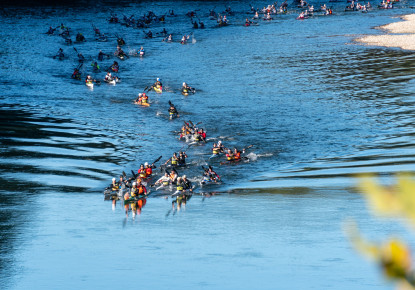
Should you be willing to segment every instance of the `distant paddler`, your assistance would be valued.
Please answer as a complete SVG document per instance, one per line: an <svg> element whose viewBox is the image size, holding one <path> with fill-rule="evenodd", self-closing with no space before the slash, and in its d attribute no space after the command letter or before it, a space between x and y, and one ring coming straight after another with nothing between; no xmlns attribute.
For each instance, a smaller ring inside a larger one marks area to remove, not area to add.
<svg viewBox="0 0 415 290"><path fill-rule="evenodd" d="M140 57L143 57L145 55L145 51L142 45L141 47L138 54L139 54Z"/></svg>
<svg viewBox="0 0 415 290"><path fill-rule="evenodd" d="M100 50L98 55L98 59L99 61L103 61L105 55L108 59L109 57L109 55L102 52L102 50Z"/></svg>
<svg viewBox="0 0 415 290"><path fill-rule="evenodd" d="M184 35L182 38L180 43L183 44L187 44L187 42L190 38L190 35Z"/></svg>
<svg viewBox="0 0 415 290"><path fill-rule="evenodd" d="M110 69L114 72L118 72L119 70L119 65L117 61L114 61L112 65L111 64Z"/></svg>
<svg viewBox="0 0 415 290"><path fill-rule="evenodd" d="M186 184L182 177L178 177L176 187L176 192L171 196L175 196L177 198L176 199L172 201L172 208L174 211L175 207L175 203L177 207L178 212L180 210L183 205L183 207L185 206L187 201L191 198L191 194L186 194Z"/></svg>
<svg viewBox="0 0 415 290"><path fill-rule="evenodd" d="M209 157L212 158L219 156L222 152L223 154L225 149L221 141L218 141L218 143L214 143L212 149L212 155Z"/></svg>
<svg viewBox="0 0 415 290"><path fill-rule="evenodd" d="M87 86L92 89L93 89L94 85L94 81L95 82L97 81L94 79L89 75L88 75L85 80L85 82L86 86Z"/></svg>
<svg viewBox="0 0 415 290"><path fill-rule="evenodd" d="M194 94L196 91L196 89L191 87L185 82L183 82L181 90L183 95L187 96L189 93Z"/></svg>
<svg viewBox="0 0 415 290"><path fill-rule="evenodd" d="M74 70L73 75L72 73L71 78L78 80L81 80L81 74L80 70L83 64L82 63L78 65Z"/></svg>
<svg viewBox="0 0 415 290"><path fill-rule="evenodd" d="M162 86L161 79L159 78L157 78L155 83L149 87L147 91L150 91L152 89L158 93L162 93L163 89L163 84ZM145 90L148 88L146 87L144 90Z"/></svg>
<svg viewBox="0 0 415 290"><path fill-rule="evenodd" d="M149 99L149 97L145 94L147 93L139 93L139 94L136 100L135 99L135 104L137 104L143 106L150 106Z"/></svg>
<svg viewBox="0 0 415 290"><path fill-rule="evenodd" d="M79 42L85 42L86 40L83 34L79 32L78 32L76 36L76 41Z"/></svg>
<svg viewBox="0 0 415 290"><path fill-rule="evenodd" d="M57 58L60 60L63 60L64 56L63 49L61 48L60 47L57 53L58 54L53 57L54 59Z"/></svg>
<svg viewBox="0 0 415 290"><path fill-rule="evenodd" d="M168 112L169 112L169 117L171 121L173 119L179 117L179 114L177 110L173 104L169 101L169 105L170 105Z"/></svg>

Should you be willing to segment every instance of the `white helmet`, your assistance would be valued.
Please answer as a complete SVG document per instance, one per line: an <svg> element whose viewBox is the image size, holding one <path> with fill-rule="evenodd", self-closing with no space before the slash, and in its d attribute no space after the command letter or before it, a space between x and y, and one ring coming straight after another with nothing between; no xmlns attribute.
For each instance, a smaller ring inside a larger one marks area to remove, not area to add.
<svg viewBox="0 0 415 290"><path fill-rule="evenodd" d="M187 83L183 82L183 86L187 85L185 84Z"/></svg>
<svg viewBox="0 0 415 290"><path fill-rule="evenodd" d="M136 182L133 182L132 185L135 186L137 185Z"/></svg>
<svg viewBox="0 0 415 290"><path fill-rule="evenodd" d="M148 162L146 162L145 161L144 166L148 166Z"/></svg>
<svg viewBox="0 0 415 290"><path fill-rule="evenodd" d="M116 181L116 178L112 178L112 181Z"/></svg>
<svg viewBox="0 0 415 290"><path fill-rule="evenodd" d="M185 179L186 179L186 175L183 175L182 178Z"/></svg>
<svg viewBox="0 0 415 290"><path fill-rule="evenodd" d="M138 96L141 97L142 95L142 93L139 93Z"/></svg>
<svg viewBox="0 0 415 290"><path fill-rule="evenodd" d="M158 78L155 80L160 81L160 79Z"/></svg>

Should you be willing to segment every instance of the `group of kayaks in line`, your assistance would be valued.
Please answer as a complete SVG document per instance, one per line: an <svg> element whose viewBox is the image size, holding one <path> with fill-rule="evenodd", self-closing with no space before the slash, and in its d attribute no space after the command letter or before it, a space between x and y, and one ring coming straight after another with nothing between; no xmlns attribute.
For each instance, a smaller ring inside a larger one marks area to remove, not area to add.
<svg viewBox="0 0 415 290"><path fill-rule="evenodd" d="M106 71L106 75L102 80L108 84L114 85L120 82L121 78L113 73L119 73L120 66L116 60L110 66L105 69L101 69L98 61L102 62L105 59L109 59L111 55L100 50L97 56L97 61L92 61L91 65L93 73L99 73L102 71ZM122 46L126 44L125 40L116 34L117 40L117 47L113 55L121 60L124 60L132 56L143 57L146 53L142 45L138 51L132 51L128 54L123 51ZM71 37L71 29L63 24L61 25L55 28L50 27L46 34L51 35L55 35L55 31L59 29L59 33L56 35L62 36L67 44L72 45ZM75 46L73 48L77 54L78 62L79 63L75 68L71 76L72 79L78 80L82 80L82 74L81 70L86 60L83 54L79 52ZM93 90L94 85L101 85L101 80L96 78L92 77L91 74L87 74L85 78L85 85ZM53 56L54 59L63 60L66 56L63 49L59 48L57 54ZM87 41L85 37L82 33L78 32L76 36L76 42L78 43ZM93 24L93 29L97 40L104 35Z"/></svg>
<svg viewBox="0 0 415 290"><path fill-rule="evenodd" d="M160 170L163 174L157 179L152 179L155 174L153 169L157 168L155 164L161 160L163 156L159 156L153 163L144 162L136 172L131 170L132 175L129 178L124 171L119 177L119 179L113 178L111 183L104 191L105 200L112 200L112 208L115 209L116 203L120 200L123 204L126 216L127 218L131 210L133 218L140 213L146 202L147 197L151 194L162 196L165 198L172 197L172 207L173 213L186 205L194 193L196 185L192 184L197 181L199 186L201 187L211 184L220 184L222 180L220 176L215 171L212 165L213 161L223 155L226 159L219 164L230 163L234 163L248 159L242 155L253 145L248 146L242 150L226 148L220 140L212 145L212 154L209 159L210 166L202 166L201 178L195 177L192 181L184 174L180 176L178 170L193 167L186 162L188 155L187 149L199 144L203 145L207 143L207 138L206 131L198 126L202 122L195 124L191 121L185 121L179 132L179 140L185 141L186 145L181 148L178 153L174 152L170 158L160 165Z"/></svg>
<svg viewBox="0 0 415 290"><path fill-rule="evenodd" d="M150 163L146 162L140 166L137 172L131 170L132 176L128 178L124 171L118 181L114 178L111 185L104 190L104 200L112 200L112 206L114 210L118 200L122 201L127 218L131 210L133 218L140 213L146 202L147 197L151 194L155 195L158 194L164 196L165 198L172 197L172 211L180 210L192 196L196 186L192 183L197 181L200 188L207 185L221 183L221 178L214 170L212 164L215 160L219 160L221 156L225 156L225 160L218 163L221 164L238 162L249 159L241 155L253 146L249 146L241 150L226 148L220 140L212 145L212 154L209 158L209 164L206 168L202 166L203 171L201 178L196 177L191 181L185 174L180 176L178 172L179 168L187 169L192 167L185 162L188 155L187 149L193 146L206 144L208 142L205 129L197 127L202 123L193 124L192 120L184 123L178 133L178 139L187 142L176 154L176 152L159 167L164 174L154 182L153 177L153 169L156 168L156 163L161 160L162 156L158 157L154 162ZM163 86L159 77L154 84L145 88L143 93L140 93L135 103L144 106L149 106L149 100L146 91L157 89L158 94L163 92ZM169 111L170 120L180 116L173 104L169 101L170 106ZM183 82L182 93L196 92L196 90ZM151 187L152 191L148 190L147 187Z"/></svg>

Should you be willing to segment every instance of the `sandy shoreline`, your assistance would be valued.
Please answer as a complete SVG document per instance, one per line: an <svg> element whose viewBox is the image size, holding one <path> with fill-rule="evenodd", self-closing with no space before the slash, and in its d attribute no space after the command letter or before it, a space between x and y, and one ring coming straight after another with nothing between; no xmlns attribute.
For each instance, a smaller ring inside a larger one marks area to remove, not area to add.
<svg viewBox="0 0 415 290"><path fill-rule="evenodd" d="M377 35L371 35L362 37L355 40L358 42L363 43L369 45L389 47L394 47L401 48L407 50L415 50L415 14L411 14L400 17L403 21L398 22L385 25L377 27L384 30L389 34Z"/></svg>

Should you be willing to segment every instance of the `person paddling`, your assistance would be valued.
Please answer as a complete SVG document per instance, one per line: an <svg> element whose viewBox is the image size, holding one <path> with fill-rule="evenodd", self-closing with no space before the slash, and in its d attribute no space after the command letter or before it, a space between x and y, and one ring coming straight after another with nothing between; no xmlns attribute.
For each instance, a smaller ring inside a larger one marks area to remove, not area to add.
<svg viewBox="0 0 415 290"><path fill-rule="evenodd" d="M158 190L162 188L167 187L170 185L170 180L169 175L166 171L164 175L165 176L163 176L155 182L154 186L159 185L161 185L155 189Z"/></svg>
<svg viewBox="0 0 415 290"><path fill-rule="evenodd" d="M114 72L118 72L119 70L119 65L117 61L114 61L112 65L111 64L110 69Z"/></svg>
<svg viewBox="0 0 415 290"><path fill-rule="evenodd" d="M109 55L102 52L102 50L100 50L98 55L98 59L99 61L103 61L104 56L110 57L109 56Z"/></svg>
<svg viewBox="0 0 415 290"><path fill-rule="evenodd" d="M169 113L169 118L172 119L180 116L179 115L179 114L177 110L174 105L170 102L170 107L168 111Z"/></svg>

